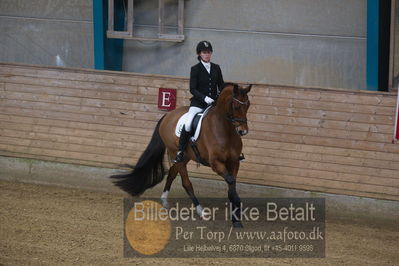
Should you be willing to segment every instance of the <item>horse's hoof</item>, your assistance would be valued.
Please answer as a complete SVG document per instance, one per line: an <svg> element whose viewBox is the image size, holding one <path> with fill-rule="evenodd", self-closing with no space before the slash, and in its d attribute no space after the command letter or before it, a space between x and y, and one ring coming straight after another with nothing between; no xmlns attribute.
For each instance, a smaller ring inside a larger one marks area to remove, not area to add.
<svg viewBox="0 0 399 266"><path fill-rule="evenodd" d="M197 213L202 221L204 218L204 211L201 205L197 205L196 208Z"/></svg>
<svg viewBox="0 0 399 266"><path fill-rule="evenodd" d="M169 203L167 199L163 198L161 198L162 204L162 205L165 209L169 209L170 205L169 207Z"/></svg>
<svg viewBox="0 0 399 266"><path fill-rule="evenodd" d="M243 226L241 222L237 221L235 222L233 222L233 227L236 228L243 228Z"/></svg>

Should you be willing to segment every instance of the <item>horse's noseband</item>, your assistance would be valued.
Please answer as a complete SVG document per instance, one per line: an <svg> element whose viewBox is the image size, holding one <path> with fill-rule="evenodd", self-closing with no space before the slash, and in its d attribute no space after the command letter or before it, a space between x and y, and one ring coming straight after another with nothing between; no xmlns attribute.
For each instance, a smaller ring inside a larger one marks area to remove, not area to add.
<svg viewBox="0 0 399 266"><path fill-rule="evenodd" d="M247 119L236 118L232 116L229 116L225 118L234 124L235 123L240 123L236 126L238 126L244 123L247 123Z"/></svg>
<svg viewBox="0 0 399 266"><path fill-rule="evenodd" d="M248 100L244 102L241 101L234 97L233 96L233 100L237 102L242 105L247 105L249 101L250 100Z"/></svg>

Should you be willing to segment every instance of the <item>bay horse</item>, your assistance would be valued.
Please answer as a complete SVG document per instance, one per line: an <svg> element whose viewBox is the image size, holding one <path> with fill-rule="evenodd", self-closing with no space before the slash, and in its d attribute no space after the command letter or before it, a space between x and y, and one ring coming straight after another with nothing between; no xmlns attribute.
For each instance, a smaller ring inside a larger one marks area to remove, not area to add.
<svg viewBox="0 0 399 266"><path fill-rule="evenodd" d="M230 203L238 215L232 217L233 227L242 227L239 217L241 202L236 190L236 179L240 164L240 156L242 152L242 143L241 136L248 134L247 113L250 103L248 96L252 86L243 87L233 83L227 83L223 88L216 102L203 119L201 131L196 145L203 162L210 166L214 172L221 176L228 185L228 196ZM174 159L178 150L179 139L175 134L175 129L180 117L188 111L188 107L181 107L164 115L157 124L150 142L133 169L132 173L112 176L116 185L133 196L139 196L146 190L161 182L165 175L165 169L163 165L164 152L167 149L170 161ZM189 144L186 149L183 161L172 165L169 170L166 183L161 198L163 204L167 206L167 199L172 183L179 172L182 179L182 184L197 210L198 215L202 217L203 209L195 195L194 190L187 171L187 163L191 160L197 161L198 158Z"/></svg>

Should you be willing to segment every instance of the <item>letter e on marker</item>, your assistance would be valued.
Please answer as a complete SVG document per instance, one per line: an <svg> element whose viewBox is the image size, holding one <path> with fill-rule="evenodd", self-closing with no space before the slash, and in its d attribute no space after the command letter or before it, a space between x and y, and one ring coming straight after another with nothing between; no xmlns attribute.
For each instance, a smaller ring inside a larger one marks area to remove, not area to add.
<svg viewBox="0 0 399 266"><path fill-rule="evenodd" d="M176 98L177 92L176 94L176 89L160 88L159 87L158 100L158 109L168 111L174 110L176 107Z"/></svg>

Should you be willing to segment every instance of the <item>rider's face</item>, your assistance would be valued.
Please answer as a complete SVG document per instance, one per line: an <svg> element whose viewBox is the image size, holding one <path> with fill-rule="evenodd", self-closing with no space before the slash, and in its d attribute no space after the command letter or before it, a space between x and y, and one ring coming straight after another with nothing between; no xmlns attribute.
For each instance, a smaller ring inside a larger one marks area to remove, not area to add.
<svg viewBox="0 0 399 266"><path fill-rule="evenodd" d="M212 52L210 51L201 51L200 56L202 60L202 61L207 62L209 62L211 58Z"/></svg>

